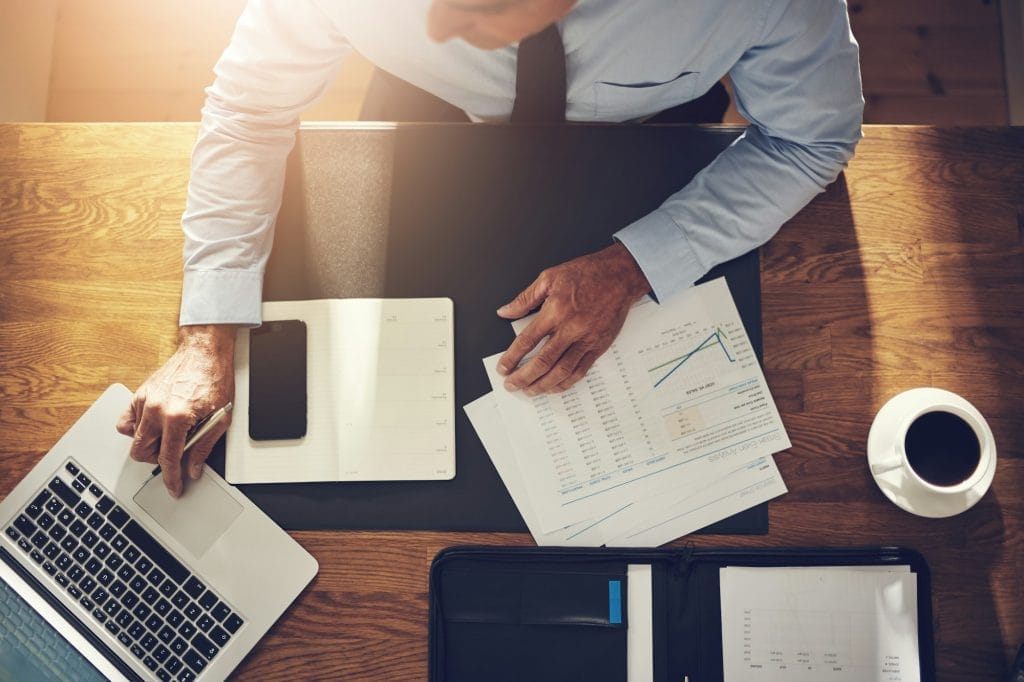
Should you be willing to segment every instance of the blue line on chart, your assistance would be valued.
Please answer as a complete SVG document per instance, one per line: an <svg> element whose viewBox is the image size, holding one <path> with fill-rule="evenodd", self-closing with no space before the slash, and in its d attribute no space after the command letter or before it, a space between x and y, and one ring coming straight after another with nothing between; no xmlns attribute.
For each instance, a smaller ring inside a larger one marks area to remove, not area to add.
<svg viewBox="0 0 1024 682"><path fill-rule="evenodd" d="M654 384L655 389L698 352L714 346L716 342L721 347L723 352L730 363L737 361L729 354L728 350L722 342L721 337L722 333L718 328L716 331L698 345L695 349L684 355L672 369ZM705 344L714 340L709 346ZM655 371L657 367L648 371Z"/></svg>

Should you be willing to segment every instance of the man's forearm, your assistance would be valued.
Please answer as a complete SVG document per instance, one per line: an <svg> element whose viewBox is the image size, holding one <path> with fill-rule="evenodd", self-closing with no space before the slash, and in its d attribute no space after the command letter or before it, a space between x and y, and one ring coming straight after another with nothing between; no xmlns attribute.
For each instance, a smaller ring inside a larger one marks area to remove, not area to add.
<svg viewBox="0 0 1024 682"><path fill-rule="evenodd" d="M688 287L711 268L761 245L840 174L860 138L863 107L857 45L850 30L846 4L841 0L784 0L765 4L767 14L762 29L730 71L736 104L741 114L752 123L743 136L724 151L687 186L666 200L659 209L617 233L648 277L655 296L662 299Z"/></svg>
<svg viewBox="0 0 1024 682"><path fill-rule="evenodd" d="M654 295L660 300L690 286L714 266L738 256L765 243L791 218L838 176L853 152L855 142L812 147L770 138L752 126L740 141L726 149L685 188L667 199L659 209L616 234L616 238L624 243L649 279Z"/></svg>
<svg viewBox="0 0 1024 682"><path fill-rule="evenodd" d="M262 277L272 244L274 222L280 206L287 157L292 148L301 112L330 86L338 63L349 50L344 38L338 30L329 30L328 20L317 3L293 3L286 0L267 0L246 5L230 43L215 67L216 80L208 89L199 134L193 153L187 203L182 222L185 239L184 256L185 276L179 325L233 323L249 325L259 324Z"/></svg>
<svg viewBox="0 0 1024 682"><path fill-rule="evenodd" d="M233 351L238 325L224 324L217 325L190 325L179 327L178 342L179 347L187 347L200 349L219 354L226 351Z"/></svg>

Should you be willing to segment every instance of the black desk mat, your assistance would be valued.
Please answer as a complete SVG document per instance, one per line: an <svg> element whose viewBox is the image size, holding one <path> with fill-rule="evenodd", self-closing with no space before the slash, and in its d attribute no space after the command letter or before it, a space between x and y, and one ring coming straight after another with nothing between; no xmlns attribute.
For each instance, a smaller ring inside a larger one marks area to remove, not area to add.
<svg viewBox="0 0 1024 682"><path fill-rule="evenodd" d="M508 322L497 317L494 310L528 285L543 268L607 246L614 232L657 207L735 139L737 131L673 126L618 126L518 127L478 125L410 125L391 130L303 130L299 145L337 144L340 135L394 135L391 201L383 295L390 297L448 296L455 302L456 374L456 478L450 481L265 484L239 486L244 493L287 530L330 529L489 531L523 531L527 529L461 406L491 390L480 359L505 349L514 337ZM288 224L302 191L301 176L312 169L297 169L294 153L264 293L267 301L319 297L303 281L302 227ZM758 358L762 357L759 262L756 251L713 269L708 278L725 275ZM767 533L768 522L766 503L709 526L701 532L732 533ZM223 472L222 443L211 458L212 466Z"/></svg>

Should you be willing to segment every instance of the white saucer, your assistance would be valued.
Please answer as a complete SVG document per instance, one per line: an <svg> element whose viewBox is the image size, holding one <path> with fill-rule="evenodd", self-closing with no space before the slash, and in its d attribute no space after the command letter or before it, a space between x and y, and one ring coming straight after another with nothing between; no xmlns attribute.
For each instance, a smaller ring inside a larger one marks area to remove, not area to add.
<svg viewBox="0 0 1024 682"><path fill-rule="evenodd" d="M919 516L933 518L944 518L961 513L974 506L985 494L994 480L995 460L975 486L961 493L953 494L940 494L921 489L912 481L901 467L879 474L872 473L873 478L885 496L902 509ZM904 419L922 405L953 402L972 412L977 410L961 397L944 390L933 388L916 388L897 395L884 405L873 422L868 437L867 449L869 466L880 465L883 451L890 453Z"/></svg>

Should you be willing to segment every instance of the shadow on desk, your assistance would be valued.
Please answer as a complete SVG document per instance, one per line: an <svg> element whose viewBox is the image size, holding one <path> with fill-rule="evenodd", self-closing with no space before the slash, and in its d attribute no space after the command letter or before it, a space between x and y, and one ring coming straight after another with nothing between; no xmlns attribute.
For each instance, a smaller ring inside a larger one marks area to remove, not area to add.
<svg viewBox="0 0 1024 682"><path fill-rule="evenodd" d="M1024 381L1024 360L1019 343L1024 282L1024 169L1020 162L1020 152L1024 147L1024 127L1006 131L961 128L951 132L957 139L926 138L921 145L921 175L926 179L924 193L951 218L920 244L925 287L941 301L936 316L948 331L949 346L942 353L933 376L935 384L963 395L987 417L995 439L999 459L993 486L977 507L957 518L955 542L964 550L964 565L950 580L953 585L968 585L985 596L984 610L977 611L977 595L963 595L965 602L939 615L939 627L956 629L979 616L991 627L991 639L978 647L949 651L948 656L963 657L956 665L986 669L998 662L1008 669L1013 660L1015 641L1003 646L998 616L993 601L1019 603L1019 594L994 594L1006 581L996 574L1005 554L1019 568L1019 537L1006 537L1003 515L1020 508L1020 491L1024 485L1018 466L1024 442L1024 419L1006 410L1006 402ZM958 192L938 192L939 180L957 185ZM1015 304L999 304L999 297L1016 291Z"/></svg>
<svg viewBox="0 0 1024 682"><path fill-rule="evenodd" d="M978 670L997 674L1002 668L995 597L982 577L1003 550L1004 528L998 497L993 490L969 513L950 519L927 519L914 516L889 503L873 481L866 460L867 435L876 412L893 395L916 386L940 385L977 400L958 383L949 384L950 372L935 371L956 348L958 334L942 330L944 292L929 285L928 246L913 225L902 234L899 213L873 210L861 195L856 216L852 215L845 174L780 231L762 250L766 373L795 447L776 458L791 492L772 506L772 544L898 544L919 549L932 565L935 632L939 670ZM987 640L944 631L963 628L965 621L986 626ZM876 191L888 190L882 177ZM857 190L868 190L862 180ZM996 679L983 673L978 679Z"/></svg>

